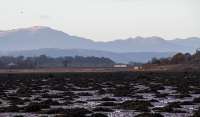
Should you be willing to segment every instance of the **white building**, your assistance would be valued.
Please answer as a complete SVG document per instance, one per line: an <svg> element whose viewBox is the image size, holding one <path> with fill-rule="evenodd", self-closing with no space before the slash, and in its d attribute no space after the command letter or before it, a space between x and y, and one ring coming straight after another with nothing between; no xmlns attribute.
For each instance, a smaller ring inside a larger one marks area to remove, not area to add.
<svg viewBox="0 0 200 117"><path fill-rule="evenodd" d="M134 66L133 69L136 70L142 70L142 67L140 66Z"/></svg>
<svg viewBox="0 0 200 117"><path fill-rule="evenodd" d="M125 64L117 64L112 67L119 68L124 68L129 67Z"/></svg>
<svg viewBox="0 0 200 117"><path fill-rule="evenodd" d="M16 64L12 62L8 64L9 67L16 66Z"/></svg>

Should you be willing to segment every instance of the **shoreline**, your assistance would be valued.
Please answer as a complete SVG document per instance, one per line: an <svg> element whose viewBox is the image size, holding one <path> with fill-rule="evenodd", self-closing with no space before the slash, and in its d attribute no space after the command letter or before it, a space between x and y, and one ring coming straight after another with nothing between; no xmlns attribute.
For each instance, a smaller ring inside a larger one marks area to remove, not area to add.
<svg viewBox="0 0 200 117"><path fill-rule="evenodd" d="M0 74L19 74L23 73L21 74L26 73L87 73L91 72L96 73L113 72L128 72L133 71L132 69L128 68L40 68L38 69L0 69Z"/></svg>
<svg viewBox="0 0 200 117"><path fill-rule="evenodd" d="M132 68L41 68L37 69L0 69L0 74L38 74L45 73L43 74L54 73L107 73L124 72L130 72L135 73L133 72L139 73L137 72L142 73L146 73L150 72L155 73L159 73L176 72L200 72L197 70L188 70L190 71L184 70L177 70L171 69L173 70L158 69L160 70L156 69L147 69L135 70Z"/></svg>

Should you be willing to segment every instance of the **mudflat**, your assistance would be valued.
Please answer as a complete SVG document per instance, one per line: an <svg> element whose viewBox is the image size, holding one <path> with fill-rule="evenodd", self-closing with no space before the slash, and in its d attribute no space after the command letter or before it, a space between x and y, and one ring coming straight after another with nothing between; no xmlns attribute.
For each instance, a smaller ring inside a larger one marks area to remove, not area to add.
<svg viewBox="0 0 200 117"><path fill-rule="evenodd" d="M19 116L22 117L33 117L44 116L61 117L65 116L74 117L141 117L145 116L152 117L184 117L193 116L195 117L199 116L200 110L200 73L196 72L89 72L68 72L66 73L26 73L0 74L0 116L9 117Z"/></svg>

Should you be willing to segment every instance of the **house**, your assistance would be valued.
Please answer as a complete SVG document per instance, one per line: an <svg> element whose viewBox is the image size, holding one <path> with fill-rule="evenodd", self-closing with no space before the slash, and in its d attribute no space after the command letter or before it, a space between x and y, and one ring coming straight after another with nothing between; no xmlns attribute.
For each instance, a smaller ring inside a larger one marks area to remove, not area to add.
<svg viewBox="0 0 200 117"><path fill-rule="evenodd" d="M124 68L129 67L125 64L117 64L112 67L116 68Z"/></svg>
<svg viewBox="0 0 200 117"><path fill-rule="evenodd" d="M10 63L7 64L7 65L9 69L15 68L16 64L12 62Z"/></svg>
<svg viewBox="0 0 200 117"><path fill-rule="evenodd" d="M136 70L142 70L143 69L142 66L134 66L133 69Z"/></svg>
<svg viewBox="0 0 200 117"><path fill-rule="evenodd" d="M16 66L16 64L12 62L8 64L7 65L7 66L12 67L12 66Z"/></svg>

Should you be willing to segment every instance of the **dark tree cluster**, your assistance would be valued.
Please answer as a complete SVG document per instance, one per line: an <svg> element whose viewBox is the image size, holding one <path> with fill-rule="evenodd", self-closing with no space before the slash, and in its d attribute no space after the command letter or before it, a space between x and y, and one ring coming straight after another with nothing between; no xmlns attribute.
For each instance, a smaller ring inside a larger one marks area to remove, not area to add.
<svg viewBox="0 0 200 117"><path fill-rule="evenodd" d="M19 69L36 68L46 68L53 67L51 68L60 67L110 67L114 65L115 63L111 59L102 57L103 58L93 57L84 57L80 56L72 57L59 57L55 58L49 57L45 55L41 55L41 56L34 57L30 57L18 56L20 57L4 56L0 57L0 69L8 69L15 68Z"/></svg>
<svg viewBox="0 0 200 117"><path fill-rule="evenodd" d="M197 49L196 53L193 54L193 55L189 53L184 53L186 54L180 53L175 54L173 57L165 58L156 59L158 58L152 58L152 61L151 59L150 64L157 64L161 65L172 64L200 64L200 51L198 50Z"/></svg>
<svg viewBox="0 0 200 117"><path fill-rule="evenodd" d="M75 57L65 57L63 62L65 67L112 67L115 63L115 62L108 58L103 58L105 57L100 58L96 57L87 57L77 56Z"/></svg>

